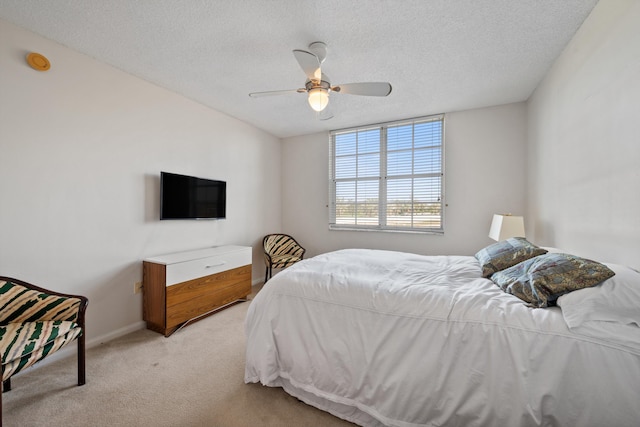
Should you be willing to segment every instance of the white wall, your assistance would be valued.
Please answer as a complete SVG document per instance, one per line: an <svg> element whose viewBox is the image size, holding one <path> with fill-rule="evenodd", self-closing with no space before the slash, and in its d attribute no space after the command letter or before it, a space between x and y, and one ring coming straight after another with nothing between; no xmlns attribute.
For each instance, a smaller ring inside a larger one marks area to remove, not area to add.
<svg viewBox="0 0 640 427"><path fill-rule="evenodd" d="M525 207L525 168L526 112L524 102L496 107L450 113L445 115L445 190L446 202L444 235L378 232L330 231L328 227L328 159L329 139L328 132L284 139L282 151L283 184L282 221L283 230L292 235L307 249L310 256L333 250L350 247L398 250L430 255L439 254L471 255L493 241L487 237L493 213L507 212L523 215Z"/></svg>
<svg viewBox="0 0 640 427"><path fill-rule="evenodd" d="M142 279L141 259L158 254L225 244L254 245L254 279L261 280L264 271L261 250L261 236L281 227L279 183L280 140L254 127L139 79L0 20L0 191L0 274L64 292L86 295L90 301L87 318L87 335L90 342L140 326L142 319L142 295L133 295L133 283ZM159 174L161 170L225 180L228 186L227 219L220 221L159 221ZM52 66L49 72L38 72L28 67L24 58L28 51L40 52L50 59Z"/></svg>
<svg viewBox="0 0 640 427"><path fill-rule="evenodd" d="M601 0L597 5L529 100L528 107L528 184L529 192L527 217L539 243L558 247L603 261L611 261L640 267L640 2L636 0Z"/></svg>

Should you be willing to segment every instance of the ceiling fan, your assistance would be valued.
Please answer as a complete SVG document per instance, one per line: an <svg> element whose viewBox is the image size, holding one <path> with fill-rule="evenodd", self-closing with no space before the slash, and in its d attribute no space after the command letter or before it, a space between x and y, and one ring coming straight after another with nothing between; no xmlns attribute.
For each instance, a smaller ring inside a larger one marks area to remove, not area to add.
<svg viewBox="0 0 640 427"><path fill-rule="evenodd" d="M295 49L293 52L295 58L307 77L304 87L299 89L281 90L261 92L254 92L249 94L250 97L257 97L277 95L293 93L307 93L309 104L313 110L319 113L324 111L328 105L330 93L371 96L388 96L392 90L391 84L387 82L368 82L341 84L332 86L328 76L322 72L321 65L325 60L327 52L327 47L325 43L321 42L314 42L308 46L309 51ZM333 116L330 114L319 115L321 119L328 119Z"/></svg>

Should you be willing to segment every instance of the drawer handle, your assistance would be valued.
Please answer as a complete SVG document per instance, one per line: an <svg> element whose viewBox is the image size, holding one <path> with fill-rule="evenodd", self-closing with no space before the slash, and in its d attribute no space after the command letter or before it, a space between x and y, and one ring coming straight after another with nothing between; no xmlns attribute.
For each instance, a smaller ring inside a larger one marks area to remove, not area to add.
<svg viewBox="0 0 640 427"><path fill-rule="evenodd" d="M222 266L226 264L226 263L224 260L223 262L216 264L210 265L206 265L205 268L212 268Z"/></svg>

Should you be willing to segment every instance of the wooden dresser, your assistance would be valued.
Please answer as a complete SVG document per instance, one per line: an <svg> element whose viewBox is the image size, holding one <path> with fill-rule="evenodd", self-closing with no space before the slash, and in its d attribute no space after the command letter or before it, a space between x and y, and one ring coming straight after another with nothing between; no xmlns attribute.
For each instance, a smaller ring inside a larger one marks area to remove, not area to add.
<svg viewBox="0 0 640 427"><path fill-rule="evenodd" d="M167 336L188 323L206 316L227 305L246 298L251 293L252 247L234 246L220 246L205 249L176 253L145 259L143 263L143 318L146 322L148 329L161 333Z"/></svg>

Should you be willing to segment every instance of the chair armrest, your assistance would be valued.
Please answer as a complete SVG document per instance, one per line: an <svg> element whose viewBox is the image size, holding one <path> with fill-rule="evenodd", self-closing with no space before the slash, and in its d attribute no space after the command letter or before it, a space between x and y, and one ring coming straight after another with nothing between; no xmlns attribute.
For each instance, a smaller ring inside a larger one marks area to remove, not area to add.
<svg viewBox="0 0 640 427"><path fill-rule="evenodd" d="M296 242L295 246L291 252L291 254L299 257L302 259L306 250L302 247Z"/></svg>

